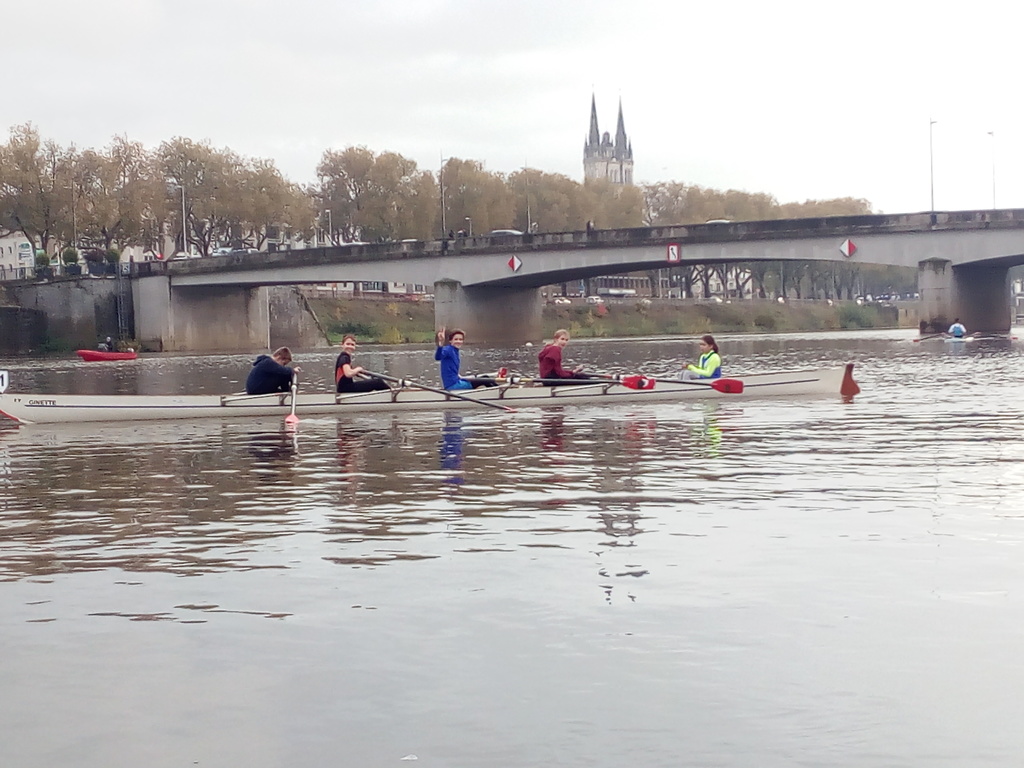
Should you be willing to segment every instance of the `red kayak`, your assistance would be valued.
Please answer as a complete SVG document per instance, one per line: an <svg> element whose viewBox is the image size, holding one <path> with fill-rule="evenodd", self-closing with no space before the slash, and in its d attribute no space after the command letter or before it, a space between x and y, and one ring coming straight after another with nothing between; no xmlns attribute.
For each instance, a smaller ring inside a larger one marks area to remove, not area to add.
<svg viewBox="0 0 1024 768"><path fill-rule="evenodd" d="M137 353L133 351L129 352L114 352L95 350L88 350L83 349L76 350L76 354L84 361L103 361L132 360L137 358Z"/></svg>

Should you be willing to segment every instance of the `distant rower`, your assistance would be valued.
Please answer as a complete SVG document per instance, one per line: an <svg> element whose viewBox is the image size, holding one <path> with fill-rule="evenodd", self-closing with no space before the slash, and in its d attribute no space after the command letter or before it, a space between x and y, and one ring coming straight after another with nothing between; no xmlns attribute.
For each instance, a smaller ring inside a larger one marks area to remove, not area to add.
<svg viewBox="0 0 1024 768"><path fill-rule="evenodd" d="M964 325L961 323L959 318L956 318L948 330L949 335L955 338L963 338L966 334L967 331Z"/></svg>

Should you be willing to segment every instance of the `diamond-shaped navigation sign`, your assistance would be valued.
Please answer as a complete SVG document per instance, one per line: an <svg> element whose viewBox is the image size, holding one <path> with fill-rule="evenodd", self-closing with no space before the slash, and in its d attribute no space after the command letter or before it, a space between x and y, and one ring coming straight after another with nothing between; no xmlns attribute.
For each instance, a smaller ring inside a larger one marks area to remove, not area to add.
<svg viewBox="0 0 1024 768"><path fill-rule="evenodd" d="M507 263L509 267L512 271L517 272L521 267L523 263L519 257L514 254Z"/></svg>
<svg viewBox="0 0 1024 768"><path fill-rule="evenodd" d="M857 252L857 246L849 239L845 239L838 250L847 258L851 257Z"/></svg>

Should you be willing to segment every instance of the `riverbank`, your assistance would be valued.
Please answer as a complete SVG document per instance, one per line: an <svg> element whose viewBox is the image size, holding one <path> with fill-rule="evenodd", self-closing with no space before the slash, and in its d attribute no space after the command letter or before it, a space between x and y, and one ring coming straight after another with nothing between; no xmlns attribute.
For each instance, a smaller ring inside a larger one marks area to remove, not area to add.
<svg viewBox="0 0 1024 768"><path fill-rule="evenodd" d="M901 305L811 302L737 301L732 303L664 301L625 301L596 305L581 303L545 306L543 312L543 334L546 339L557 329L566 327L574 337L588 338L663 335L691 335L703 333L736 333L816 331L900 327L916 328L918 324L917 304L912 302ZM402 300L313 298L309 303L333 343L337 343L345 333L354 333L360 341L389 344L431 342L434 334L434 307L432 302Z"/></svg>

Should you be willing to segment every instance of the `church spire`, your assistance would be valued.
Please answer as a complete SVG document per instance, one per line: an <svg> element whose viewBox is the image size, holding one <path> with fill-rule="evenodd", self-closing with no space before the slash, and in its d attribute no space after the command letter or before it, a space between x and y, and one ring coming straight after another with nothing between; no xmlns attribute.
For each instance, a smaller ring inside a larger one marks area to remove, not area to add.
<svg viewBox="0 0 1024 768"><path fill-rule="evenodd" d="M592 95L592 103L588 144L595 147L600 144L600 137L597 118L596 107L596 99L593 93Z"/></svg>
<svg viewBox="0 0 1024 768"><path fill-rule="evenodd" d="M624 122L621 98L620 97L619 104L616 135L615 139L616 157L622 158L627 156L629 149L627 145L627 138L624 126Z"/></svg>

